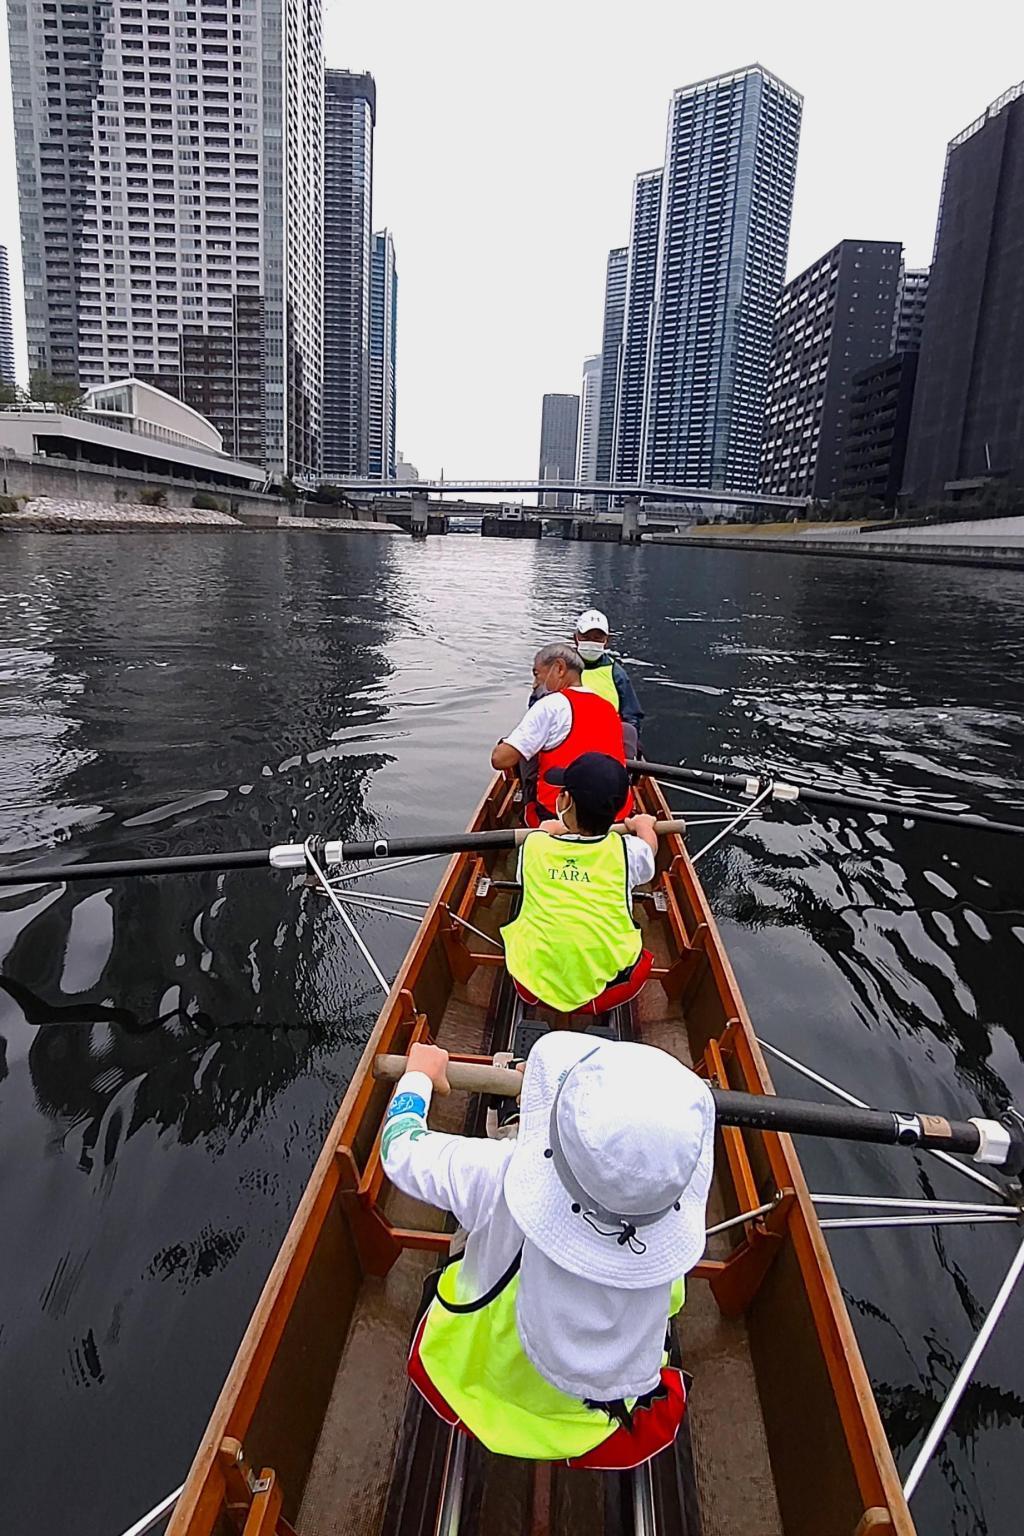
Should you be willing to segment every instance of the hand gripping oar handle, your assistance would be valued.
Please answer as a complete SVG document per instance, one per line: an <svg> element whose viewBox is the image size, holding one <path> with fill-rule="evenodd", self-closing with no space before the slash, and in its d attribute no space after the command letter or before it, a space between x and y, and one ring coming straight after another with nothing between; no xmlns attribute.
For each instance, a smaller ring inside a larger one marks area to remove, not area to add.
<svg viewBox="0 0 1024 1536"><path fill-rule="evenodd" d="M304 844L280 844L268 849L49 865L30 861L18 866L0 868L0 886L29 885L89 879L103 879L134 875L163 875L248 868L301 869L306 865ZM327 841L320 852L324 868L350 862L409 856L450 854L467 851L516 848L529 834L529 829L508 828L494 831L421 837L389 838L355 842ZM685 833L685 820L657 821L654 829L660 834ZM613 830L622 832L625 828L619 823Z"/></svg>
<svg viewBox="0 0 1024 1536"><path fill-rule="evenodd" d="M977 1118L953 1122L941 1116L830 1105L711 1087L719 1125L889 1145L939 1149L967 1154L976 1162L1001 1168L1014 1177L1024 1171L1024 1123L1013 1111L1000 1121ZM514 1097L521 1091L522 1074L515 1070L453 1061L448 1063L447 1076L452 1089ZM374 1059L373 1076L396 1082L407 1070L407 1057L381 1054Z"/></svg>
<svg viewBox="0 0 1024 1536"><path fill-rule="evenodd" d="M452 1089L508 1097L518 1097L522 1087L523 1075L519 1070L480 1063L465 1063L450 1061L447 1067L447 1078ZM374 1078L396 1082L407 1070L406 1056L384 1054L375 1057L372 1070Z"/></svg>

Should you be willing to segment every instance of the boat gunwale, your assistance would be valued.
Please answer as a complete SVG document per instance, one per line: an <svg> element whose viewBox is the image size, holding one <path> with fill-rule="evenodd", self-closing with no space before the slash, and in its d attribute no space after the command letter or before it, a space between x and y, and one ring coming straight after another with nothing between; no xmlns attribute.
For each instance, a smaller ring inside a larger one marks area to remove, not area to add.
<svg viewBox="0 0 1024 1536"><path fill-rule="evenodd" d="M411 1022L409 1005L416 979L442 933L442 913L477 856L470 850L453 855L414 935L380 1011L273 1262L200 1441L165 1536L209 1536L221 1514L227 1485L218 1452L225 1437L244 1441L330 1207L343 1183L338 1150L350 1146L373 1093L372 1061L403 1022ZM888 1515L890 1536L915 1536L915 1530L849 1314L791 1136L767 1131L752 1133L761 1136L776 1188L794 1190L783 1228L791 1240L863 1508ZM748 1092L774 1094L775 1089L714 916L680 834L670 834L663 840L668 857L667 878L679 880L691 916L708 928L703 945L716 992L736 1022L734 1061ZM474 831L507 821L515 789L499 775L490 783L469 824ZM639 786L641 800L661 816L669 813L664 797L654 780L644 779Z"/></svg>
<svg viewBox="0 0 1024 1536"><path fill-rule="evenodd" d="M338 1153L360 1098L372 1088L372 1064L390 1024L394 1029L405 1017L404 993L411 993L410 982L423 964L440 927L442 906L449 901L473 855L466 851L453 855L414 935L377 1018L277 1252L200 1441L165 1536L214 1531L227 1485L218 1457L222 1441L228 1437L243 1441L271 1368L294 1301L341 1180ZM502 814L496 803L509 798L510 790L500 779L493 781L479 802L470 823L473 830L483 830L483 823Z"/></svg>
<svg viewBox="0 0 1024 1536"><path fill-rule="evenodd" d="M890 1516L892 1536L915 1536L915 1528L837 1274L790 1134L765 1131L761 1135L777 1189L792 1188L795 1198L787 1213L786 1228L793 1244L859 1488L866 1509L880 1506ZM671 860L670 873L680 878L696 916L709 929L704 948L720 995L730 997L739 1026L737 1059L745 1091L775 1095L776 1091L733 967L705 892L680 835L671 833L667 840L684 858ZM655 813L663 817L669 810L663 791L654 779L646 779L642 785Z"/></svg>

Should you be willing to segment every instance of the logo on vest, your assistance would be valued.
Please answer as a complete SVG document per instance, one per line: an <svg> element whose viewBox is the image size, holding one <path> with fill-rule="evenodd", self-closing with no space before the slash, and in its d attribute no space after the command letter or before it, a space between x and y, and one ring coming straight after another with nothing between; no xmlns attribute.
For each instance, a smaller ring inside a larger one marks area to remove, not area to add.
<svg viewBox="0 0 1024 1536"><path fill-rule="evenodd" d="M571 883L590 883L589 874L578 867L578 860L571 858L566 858L561 868L548 866L549 879Z"/></svg>

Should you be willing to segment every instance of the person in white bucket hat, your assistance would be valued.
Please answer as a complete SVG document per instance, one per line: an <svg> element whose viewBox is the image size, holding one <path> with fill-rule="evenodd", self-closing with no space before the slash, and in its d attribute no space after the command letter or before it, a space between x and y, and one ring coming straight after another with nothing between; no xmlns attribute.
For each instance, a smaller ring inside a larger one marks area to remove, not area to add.
<svg viewBox="0 0 1024 1536"><path fill-rule="evenodd" d="M446 1422L460 1425L495 1453L603 1468L637 1466L672 1442L686 1409L681 1373L665 1363L666 1327L683 1302L683 1278L704 1252L706 1205L713 1167L714 1105L708 1086L667 1052L560 1030L541 1037L526 1062L518 1139L495 1141L430 1132L425 1122L432 1091L447 1092L446 1051L415 1045L388 1111L381 1144L385 1171L400 1190L454 1214L468 1234L463 1251L440 1272L436 1291L419 1324L409 1358L409 1375L426 1400Z"/></svg>

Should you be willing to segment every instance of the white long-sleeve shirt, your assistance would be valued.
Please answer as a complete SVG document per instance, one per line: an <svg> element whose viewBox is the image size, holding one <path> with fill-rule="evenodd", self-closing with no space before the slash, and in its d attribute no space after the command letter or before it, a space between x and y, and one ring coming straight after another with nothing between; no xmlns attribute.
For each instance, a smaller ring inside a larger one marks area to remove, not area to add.
<svg viewBox="0 0 1024 1536"><path fill-rule="evenodd" d="M670 1284L621 1292L564 1271L526 1238L511 1216L503 1191L505 1170L517 1147L513 1140L496 1141L430 1131L426 1122L433 1085L426 1075L414 1071L401 1078L388 1110L382 1142L383 1165L392 1183L409 1195L452 1214L469 1235L455 1280L459 1303L480 1299L501 1277L522 1250L515 1320L525 1354L545 1379L574 1398L604 1401L636 1397L654 1389L659 1379L671 1294Z"/></svg>

